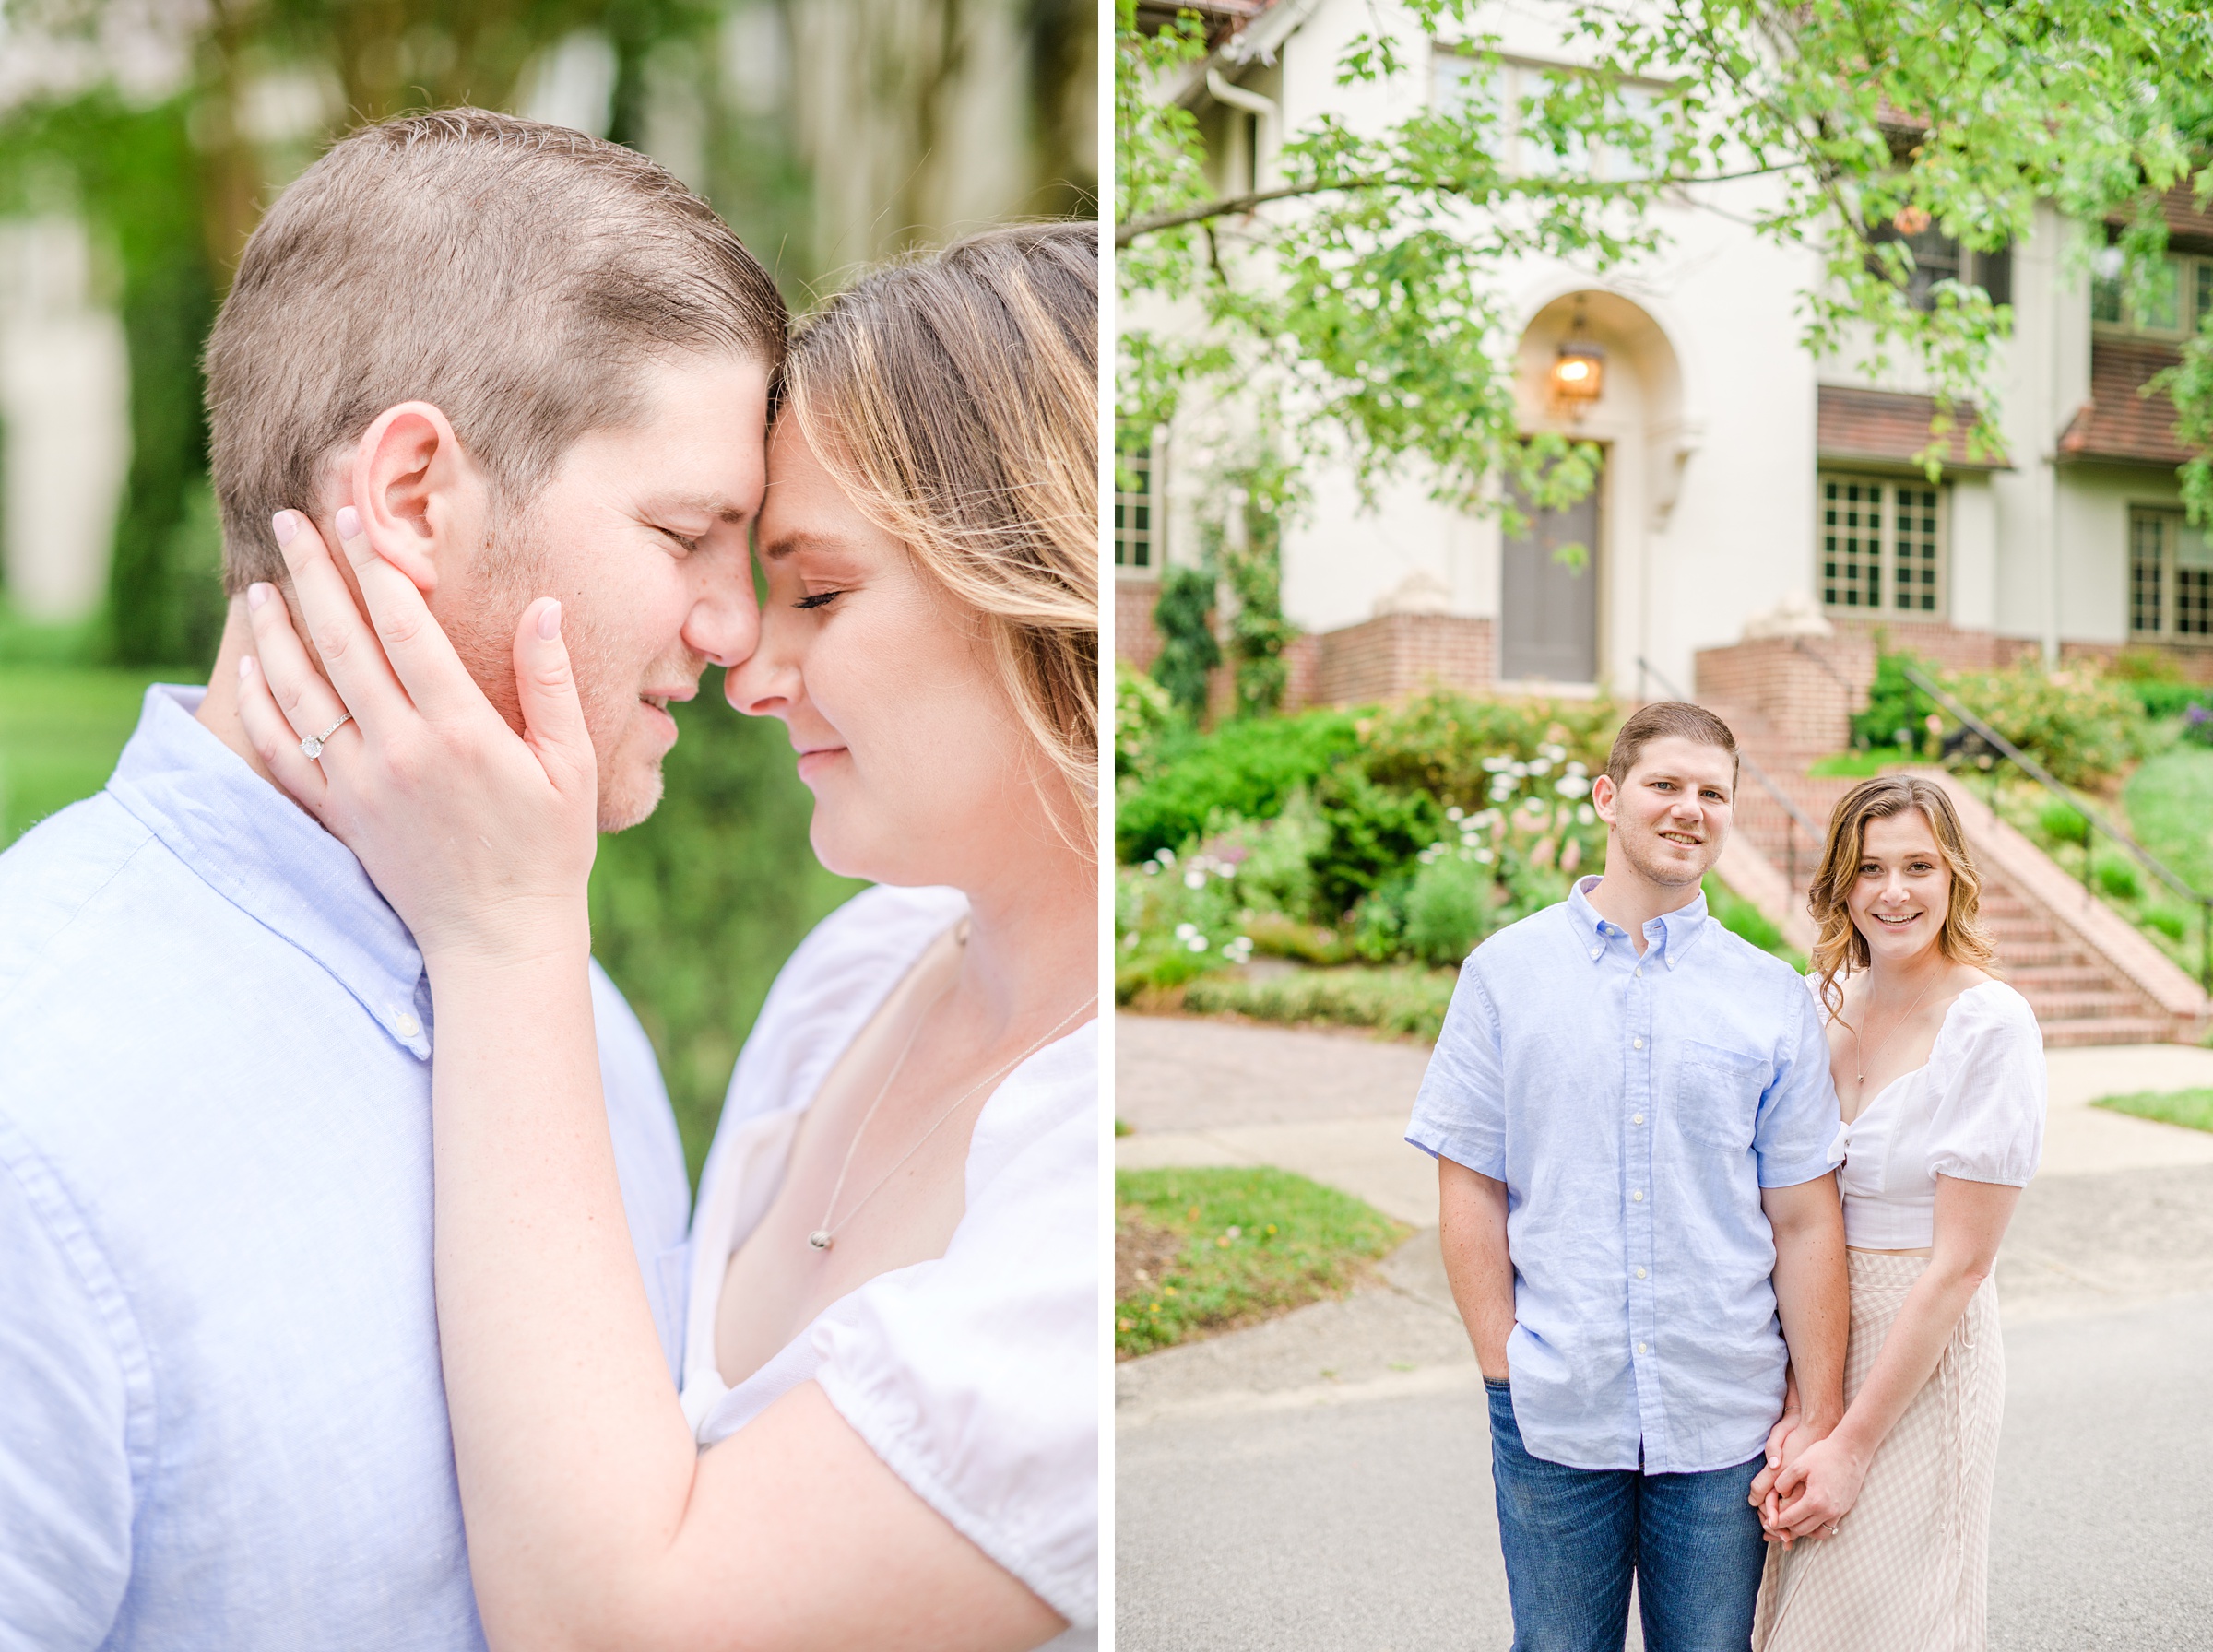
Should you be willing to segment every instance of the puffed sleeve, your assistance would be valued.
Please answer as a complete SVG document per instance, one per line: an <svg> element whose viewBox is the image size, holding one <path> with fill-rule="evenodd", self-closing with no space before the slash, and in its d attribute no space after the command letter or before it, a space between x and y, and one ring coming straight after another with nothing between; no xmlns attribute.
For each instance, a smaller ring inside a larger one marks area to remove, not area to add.
<svg viewBox="0 0 2213 1652"><path fill-rule="evenodd" d="M1437 1043L1417 1094L1404 1140L1434 1157L1445 1158L1497 1181L1505 1178L1505 1093L1502 1030L1497 1013L1480 974L1476 953L1464 962Z"/></svg>
<svg viewBox="0 0 2213 1652"><path fill-rule="evenodd" d="M987 1108L970 1149L967 1210L943 1257L874 1280L819 1327L817 1381L840 1414L913 1491L1079 1630L1096 1623L1100 1379L1098 1038L1095 1022L1025 1062Z"/></svg>
<svg viewBox="0 0 2213 1652"><path fill-rule="evenodd" d="M1952 1014L1960 1021L1940 1071L1931 1073L1938 1088L1929 1132L1931 1173L1968 1181L2024 1186L2040 1162L2046 1108L2046 1074L2041 1030L2027 1001L2007 986L1976 987L1954 1005Z"/></svg>

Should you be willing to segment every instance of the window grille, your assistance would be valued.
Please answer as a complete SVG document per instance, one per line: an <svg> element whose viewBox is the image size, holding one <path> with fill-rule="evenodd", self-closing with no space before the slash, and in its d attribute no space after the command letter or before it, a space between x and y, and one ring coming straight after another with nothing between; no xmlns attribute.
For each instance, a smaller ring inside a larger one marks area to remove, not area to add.
<svg viewBox="0 0 2213 1652"><path fill-rule="evenodd" d="M1940 620L1945 611L1946 490L1940 487L1874 478L1823 474L1819 478L1822 601L1830 609Z"/></svg>
<svg viewBox="0 0 2213 1652"><path fill-rule="evenodd" d="M1118 452L1114 515L1114 560L1118 570L1147 573L1156 571L1155 504L1154 495L1154 457L1150 442L1125 446Z"/></svg>
<svg viewBox="0 0 2213 1652"><path fill-rule="evenodd" d="M2213 544L2178 511L2139 507L2130 513L2130 631L2140 637L2213 642Z"/></svg>

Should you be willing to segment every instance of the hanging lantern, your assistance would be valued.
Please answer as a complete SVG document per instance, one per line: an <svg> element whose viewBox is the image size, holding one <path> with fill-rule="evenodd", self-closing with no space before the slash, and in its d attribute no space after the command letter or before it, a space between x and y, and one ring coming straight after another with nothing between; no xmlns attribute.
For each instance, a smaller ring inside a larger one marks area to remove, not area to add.
<svg viewBox="0 0 2213 1652"><path fill-rule="evenodd" d="M1596 344L1573 338L1559 345L1552 371L1552 386L1555 396L1563 401L1586 404L1597 401L1603 392L1605 354Z"/></svg>

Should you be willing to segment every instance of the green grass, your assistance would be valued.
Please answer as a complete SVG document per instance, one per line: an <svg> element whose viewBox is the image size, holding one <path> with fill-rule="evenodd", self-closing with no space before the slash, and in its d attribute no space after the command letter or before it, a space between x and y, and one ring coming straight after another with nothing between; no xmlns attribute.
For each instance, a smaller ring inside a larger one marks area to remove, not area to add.
<svg viewBox="0 0 2213 1652"><path fill-rule="evenodd" d="M2124 788L2123 798L2132 832L2146 849L2195 888L2213 894L2213 749L2183 743L2143 763Z"/></svg>
<svg viewBox="0 0 2213 1652"><path fill-rule="evenodd" d="M1183 988L1182 1009L1196 1014L1236 1012L1259 1020L1293 1024L1320 1023L1357 1027L1433 1040L1438 1035L1457 977L1456 972L1414 965L1354 966L1302 970L1249 979L1225 973L1200 976Z"/></svg>
<svg viewBox="0 0 2213 1652"><path fill-rule="evenodd" d="M1349 1289L1367 1266L1403 1241L1413 1231L1355 1198L1287 1172L1267 1168L1120 1171L1117 1176L1116 1355L1125 1359L1272 1316Z"/></svg>
<svg viewBox="0 0 2213 1652"><path fill-rule="evenodd" d="M63 665L0 664L0 848L10 843L40 820L101 789L138 719L146 686L151 681L179 679L176 672L101 668Z"/></svg>
<svg viewBox="0 0 2213 1652"><path fill-rule="evenodd" d="M1807 773L1817 777L1868 778L1877 774L1889 768L1914 761L1913 758L1896 749L1852 749L1819 759L1808 766Z"/></svg>
<svg viewBox="0 0 2213 1652"><path fill-rule="evenodd" d="M2101 1098L2092 1105L2139 1117L2213 1132L2213 1089L2200 1089L2166 1092L2145 1092Z"/></svg>

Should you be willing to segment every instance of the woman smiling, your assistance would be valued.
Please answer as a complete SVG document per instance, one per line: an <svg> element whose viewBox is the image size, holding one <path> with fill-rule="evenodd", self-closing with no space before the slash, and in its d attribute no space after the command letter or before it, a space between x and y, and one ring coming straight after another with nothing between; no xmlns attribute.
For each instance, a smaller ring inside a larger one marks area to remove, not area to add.
<svg viewBox="0 0 2213 1652"><path fill-rule="evenodd" d="M878 883L819 926L779 975L740 1060L694 1213L682 1393L671 1388L626 1235L601 1107L587 974L594 765L552 598L529 603L514 643L526 735L518 738L471 681L408 578L361 539L342 541L374 631L309 524L279 525L302 607L332 675L316 677L277 601L253 608L262 670L241 684L247 728L274 773L357 853L424 952L435 1005L436 1280L442 1350L477 1601L493 1647L1019 1647L1090 1644L1095 1604L1098 1344L1096 937L1096 230L1076 225L1001 230L866 277L800 331L789 355L756 536L768 594L758 644L728 672L733 706L784 721L816 802L811 838L825 866ZM312 761L300 740L345 718L352 727Z"/></svg>
<svg viewBox="0 0 2213 1652"><path fill-rule="evenodd" d="M1831 1072L1842 1112L1845 1156L1840 1174L1852 1295L1843 1421L1823 1440L1756 1479L1752 1493L1772 1538L1753 1644L1761 1652L1851 1652L1876 1646L1908 1652L1950 1652L1984 1645L1989 1516L2005 1379L1993 1271L2004 1233L2040 1157L2046 1091L2041 1033L2028 1002L1989 973L1994 951L1977 922L1980 880L1950 799L1938 785L1914 776L1884 776L1860 784L1837 805L1808 903L1819 926L1812 986L1828 1020Z"/></svg>

